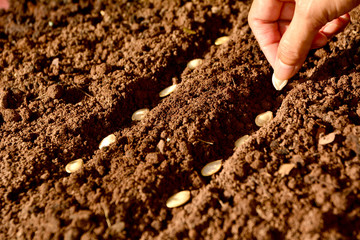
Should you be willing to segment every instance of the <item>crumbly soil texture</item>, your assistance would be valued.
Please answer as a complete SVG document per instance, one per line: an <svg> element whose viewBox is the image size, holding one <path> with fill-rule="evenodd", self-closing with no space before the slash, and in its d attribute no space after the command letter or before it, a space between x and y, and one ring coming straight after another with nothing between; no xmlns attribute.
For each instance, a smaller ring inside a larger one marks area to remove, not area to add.
<svg viewBox="0 0 360 240"><path fill-rule="evenodd" d="M13 0L8 11L0 10L0 239L292 239L360 239L360 72L360 10L351 11L352 22L342 33L332 38L325 47L311 51L303 67L281 92L276 91L271 84L272 71L246 22L251 2L230 0L183 1L179 0L30 0ZM166 200L181 190L190 190L191 199L184 205L167 209ZM221 170L208 178L201 175L202 166L219 159L223 161ZM256 115L270 110L275 117L262 127L255 126ZM84 165L78 172L67 173L65 166L75 159L83 159ZM145 107L151 111L140 121L132 121L132 113ZM116 142L99 150L99 142L110 134L116 135ZM177 84L176 90L167 97L159 98L159 92L172 84ZM202 64L193 70L186 66L194 58L203 58ZM234 142L243 135L250 135L249 139L235 149ZM216 46L213 41L222 36L229 36L229 42Z"/></svg>

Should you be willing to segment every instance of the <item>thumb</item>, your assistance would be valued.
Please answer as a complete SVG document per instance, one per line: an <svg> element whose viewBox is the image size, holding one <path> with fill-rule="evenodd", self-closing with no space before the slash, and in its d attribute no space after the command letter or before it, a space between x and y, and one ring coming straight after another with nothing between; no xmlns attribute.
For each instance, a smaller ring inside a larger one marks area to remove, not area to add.
<svg viewBox="0 0 360 240"><path fill-rule="evenodd" d="M279 44L275 61L274 68L274 73L276 77L280 80L288 80L298 72L304 62L309 51L311 49L312 43L319 30L315 26L315 25L310 22L309 18L305 18L295 11L294 16L288 28L282 37ZM324 46L327 40L326 37L319 40L321 41L325 41L323 44Z"/></svg>

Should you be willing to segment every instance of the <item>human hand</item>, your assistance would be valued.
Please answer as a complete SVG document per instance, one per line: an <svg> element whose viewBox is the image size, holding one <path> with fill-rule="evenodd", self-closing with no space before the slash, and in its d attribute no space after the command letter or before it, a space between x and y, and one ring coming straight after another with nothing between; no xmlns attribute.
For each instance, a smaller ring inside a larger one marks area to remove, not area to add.
<svg viewBox="0 0 360 240"><path fill-rule="evenodd" d="M6 11L9 7L9 3L8 0L0 0L0 9L5 9Z"/></svg>
<svg viewBox="0 0 360 240"><path fill-rule="evenodd" d="M348 12L360 4L360 0L280 0L254 0L249 13L248 20L250 26L263 52L274 70L275 78L282 87L279 89L275 86L278 91L286 85L280 84L288 80L297 73L304 62L310 49L324 46L331 37L344 30L350 21L350 16Z"/></svg>

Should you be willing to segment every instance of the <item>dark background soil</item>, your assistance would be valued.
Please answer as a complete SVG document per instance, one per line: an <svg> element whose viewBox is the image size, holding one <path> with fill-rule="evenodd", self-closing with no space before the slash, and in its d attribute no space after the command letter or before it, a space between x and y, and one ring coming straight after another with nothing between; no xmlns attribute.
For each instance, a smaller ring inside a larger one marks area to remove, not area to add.
<svg viewBox="0 0 360 240"><path fill-rule="evenodd" d="M274 90L271 83L271 68L261 52L247 23L247 15L251 2L225 0L186 1L174 0L101 1L69 0L12 1L10 11L0 10L0 239L279 239L360 239L360 142L360 72L359 46L360 10L352 11L352 24L321 49L312 51L302 69L280 93ZM180 190L190 190L192 198L186 205L173 209L165 208L166 199ZM207 178L201 176L200 170L206 163L223 158L224 164L220 172ZM254 122L256 115L271 110L275 117L271 123L259 129ZM81 171L70 174L65 171L65 164L81 157L85 163ZM336 140L326 145L318 145L319 132L330 133L336 131ZM117 142L106 149L98 149L100 141L112 132L117 136ZM152 109L145 119L139 122L131 122L132 113L141 108ZM158 93L173 83L179 83L177 91L161 100ZM192 58L204 58L204 63L194 71L185 67ZM278 171L283 163L292 163L296 165L289 175L281 176ZM234 142L245 133L251 136L247 143L234 151ZM230 35L230 42L220 46L214 46L214 39L225 35ZM159 142L166 143L158 149Z"/></svg>

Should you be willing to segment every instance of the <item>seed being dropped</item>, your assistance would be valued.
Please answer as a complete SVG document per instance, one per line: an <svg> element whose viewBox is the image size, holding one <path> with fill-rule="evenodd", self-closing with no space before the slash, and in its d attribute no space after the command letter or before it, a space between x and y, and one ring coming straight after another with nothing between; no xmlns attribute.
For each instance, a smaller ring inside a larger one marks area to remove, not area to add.
<svg viewBox="0 0 360 240"><path fill-rule="evenodd" d="M150 110L146 108L144 109L140 109L133 113L132 118L133 121L139 121L143 119Z"/></svg>
<svg viewBox="0 0 360 240"><path fill-rule="evenodd" d="M174 84L162 90L159 94L160 97L165 97L169 95L177 88L177 84Z"/></svg>
<svg viewBox="0 0 360 240"><path fill-rule="evenodd" d="M75 172L81 169L83 165L83 161L82 159L78 159L73 161L72 161L67 164L65 168L66 172L71 173Z"/></svg>
<svg viewBox="0 0 360 240"><path fill-rule="evenodd" d="M201 173L204 176L210 176L214 174L219 171L222 165L222 160L217 160L212 162L211 162L207 164L202 168Z"/></svg>
<svg viewBox="0 0 360 240"><path fill-rule="evenodd" d="M261 127L263 126L269 122L273 119L273 113L271 111L267 111L267 112L262 113L257 116L255 120L255 124L260 127Z"/></svg>
<svg viewBox="0 0 360 240"><path fill-rule="evenodd" d="M281 176L282 177L283 177L290 174L291 170L295 167L295 164L291 163L288 163L281 165L278 171L278 172Z"/></svg>
<svg viewBox="0 0 360 240"><path fill-rule="evenodd" d="M99 149L101 149L105 147L107 147L111 144L116 142L116 136L113 134L111 134L106 137L100 142Z"/></svg>
<svg viewBox="0 0 360 240"><path fill-rule="evenodd" d="M185 190L177 193L172 196L167 200L166 205L169 208L173 208L178 207L184 204L188 201L189 201L190 197L190 192L189 190Z"/></svg>
<svg viewBox="0 0 360 240"><path fill-rule="evenodd" d="M235 147L237 148L239 147L248 140L250 136L249 135L245 135L241 137L235 142Z"/></svg>
<svg viewBox="0 0 360 240"><path fill-rule="evenodd" d="M221 45L227 43L229 40L230 39L229 36L222 36L224 37L220 37L215 40L215 45L218 45L216 46Z"/></svg>
<svg viewBox="0 0 360 240"><path fill-rule="evenodd" d="M281 80L276 77L274 73L272 76L272 83L275 89L278 91L282 90L286 85L288 82L288 80Z"/></svg>
<svg viewBox="0 0 360 240"><path fill-rule="evenodd" d="M203 60L201 59L194 59L190 61L189 61L187 65L187 67L191 70L195 69L197 67L203 63Z"/></svg>
<svg viewBox="0 0 360 240"><path fill-rule="evenodd" d="M332 133L325 135L320 134L319 143L319 145L325 145L330 143L334 141L336 136L336 134L337 133L333 132Z"/></svg>

